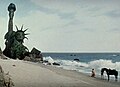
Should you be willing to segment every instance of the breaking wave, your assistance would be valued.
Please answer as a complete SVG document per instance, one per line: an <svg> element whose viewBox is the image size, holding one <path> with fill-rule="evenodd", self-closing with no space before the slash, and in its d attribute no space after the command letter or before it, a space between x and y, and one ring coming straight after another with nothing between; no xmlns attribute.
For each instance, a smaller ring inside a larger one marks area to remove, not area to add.
<svg viewBox="0 0 120 87"><path fill-rule="evenodd" d="M119 72L120 70L120 62L112 62L112 60L98 59L100 60L96 60L89 62L89 67L92 67L100 69L104 67L118 70Z"/></svg>

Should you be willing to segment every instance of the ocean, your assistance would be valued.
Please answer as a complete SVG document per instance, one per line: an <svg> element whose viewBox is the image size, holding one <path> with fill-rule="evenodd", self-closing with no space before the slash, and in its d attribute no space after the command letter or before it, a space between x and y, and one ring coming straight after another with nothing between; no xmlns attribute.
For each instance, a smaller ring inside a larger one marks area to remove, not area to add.
<svg viewBox="0 0 120 87"><path fill-rule="evenodd" d="M84 73L89 75L91 74L91 70L94 68L96 72L96 76L99 77L101 76L101 68L105 68L116 69L118 72L119 73L118 77L120 80L120 53L43 53L43 59L46 60L51 59L55 61L53 62L59 63L61 68L69 70L75 70L75 71ZM110 76L110 80L111 78L113 81L114 77L115 76ZM105 72L104 75L107 80L107 76ZM79 59L79 61L74 61L74 59Z"/></svg>

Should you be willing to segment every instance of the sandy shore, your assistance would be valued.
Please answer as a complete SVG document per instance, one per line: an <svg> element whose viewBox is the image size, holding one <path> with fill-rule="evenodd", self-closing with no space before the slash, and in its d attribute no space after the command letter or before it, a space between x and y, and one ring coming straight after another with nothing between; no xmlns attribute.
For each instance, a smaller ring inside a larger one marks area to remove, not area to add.
<svg viewBox="0 0 120 87"><path fill-rule="evenodd" d="M103 80L98 78L93 78L91 77L75 71L70 71L59 68L57 68L53 66L51 66L40 64L25 61L15 60L6 60L0 59L0 64L5 72L7 73L9 71L10 74L15 86L13 87L118 87L120 86L120 82L116 82L112 81L108 82L107 80Z"/></svg>

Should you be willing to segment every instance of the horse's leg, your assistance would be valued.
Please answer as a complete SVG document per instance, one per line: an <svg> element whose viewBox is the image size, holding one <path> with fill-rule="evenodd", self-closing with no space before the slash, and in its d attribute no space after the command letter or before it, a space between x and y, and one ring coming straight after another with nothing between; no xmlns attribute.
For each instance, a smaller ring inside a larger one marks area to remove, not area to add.
<svg viewBox="0 0 120 87"><path fill-rule="evenodd" d="M115 74L115 81L117 81L117 76Z"/></svg>
<svg viewBox="0 0 120 87"><path fill-rule="evenodd" d="M101 79L104 79L104 75L101 75Z"/></svg>
<svg viewBox="0 0 120 87"><path fill-rule="evenodd" d="M109 74L108 76L108 82L109 80Z"/></svg>
<svg viewBox="0 0 120 87"><path fill-rule="evenodd" d="M101 79L104 79L104 74L103 76L104 71L102 69L101 72Z"/></svg>

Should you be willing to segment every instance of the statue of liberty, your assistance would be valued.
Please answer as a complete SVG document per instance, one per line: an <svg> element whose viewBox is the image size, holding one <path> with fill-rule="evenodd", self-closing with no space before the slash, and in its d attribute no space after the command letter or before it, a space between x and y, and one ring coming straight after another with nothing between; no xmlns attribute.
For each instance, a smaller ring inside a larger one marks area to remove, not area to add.
<svg viewBox="0 0 120 87"><path fill-rule="evenodd" d="M24 39L28 37L26 37L24 36L28 34L25 34L25 31L28 29L24 30L23 29L23 25L20 30L19 30L17 26L16 27L17 31L13 31L13 22L14 12L16 11L16 7L15 4L11 3L10 3L9 7L8 5L9 16L8 31L5 36L4 38L6 39L5 44L6 46L3 52L4 56L5 54L6 56L14 59L19 58L20 59L24 59L25 55L25 53L29 52L28 51L27 47L23 45Z"/></svg>

